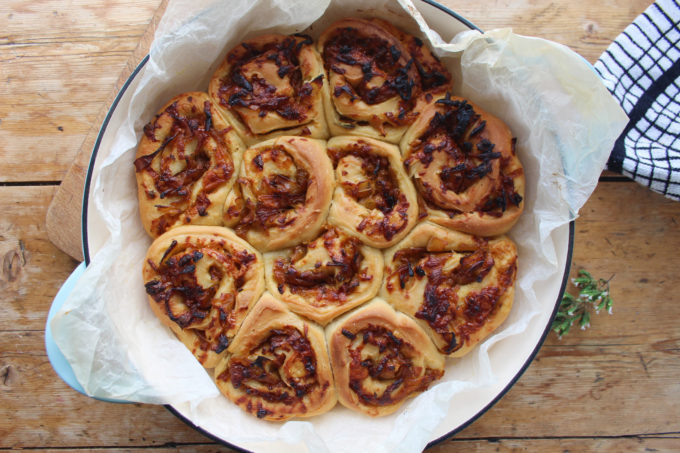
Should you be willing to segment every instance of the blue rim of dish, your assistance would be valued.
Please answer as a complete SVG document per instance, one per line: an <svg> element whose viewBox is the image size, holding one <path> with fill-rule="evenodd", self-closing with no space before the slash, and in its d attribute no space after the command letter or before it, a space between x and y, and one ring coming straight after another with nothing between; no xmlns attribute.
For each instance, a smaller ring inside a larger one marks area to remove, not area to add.
<svg viewBox="0 0 680 453"><path fill-rule="evenodd" d="M558 309L568 281L573 251L574 235L574 220L569 223L569 241L564 275L560 290L552 313L542 335L533 351L515 376L494 399L467 421L450 432L428 443L427 449L448 439L468 426L484 414L502 398L525 372L534 359L551 330L551 325ZM89 246L87 229L88 201L94 166L104 133L118 104L134 79L149 60L148 53L136 67L124 84L114 100L102 124L92 151L84 186L82 206L81 231L83 254L86 267L90 264ZM209 438L217 442L240 452L251 453L250 451L237 446L222 439L196 425L170 405L165 405L166 409L189 426ZM447 7L433 0L420 0L424 3L436 8L457 20L469 28L482 32L482 30L471 22Z"/></svg>

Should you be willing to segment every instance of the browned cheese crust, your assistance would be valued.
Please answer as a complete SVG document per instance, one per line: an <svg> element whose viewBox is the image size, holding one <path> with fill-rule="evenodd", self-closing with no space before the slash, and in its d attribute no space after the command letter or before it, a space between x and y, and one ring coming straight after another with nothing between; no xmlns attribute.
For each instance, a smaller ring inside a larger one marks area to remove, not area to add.
<svg viewBox="0 0 680 453"><path fill-rule="evenodd" d="M325 329L340 403L346 407L373 417L387 415L397 410L407 399L424 391L444 374L444 357L439 353L423 330L409 317L396 311L382 299L376 298L367 304L335 321Z"/></svg>
<svg viewBox="0 0 680 453"><path fill-rule="evenodd" d="M215 369L215 379L218 387L224 395L248 413L266 420L281 421L296 417L311 417L328 411L336 404L337 398L323 331L320 326L302 319L288 310L286 306L265 292L244 321L241 329L228 349L228 354Z"/></svg>
<svg viewBox="0 0 680 453"><path fill-rule="evenodd" d="M234 184L244 145L228 124L215 109L206 93L190 92L177 96L168 102L146 126L137 151L134 163L137 182L140 213L143 226L149 235L156 237L173 227L187 224L210 225L222 225L222 211L226 197Z"/></svg>
<svg viewBox="0 0 680 453"><path fill-rule="evenodd" d="M397 309L415 318L431 337L440 351L452 357L462 357L492 332L505 320L512 307L517 266L517 253L515 244L505 236L490 240L451 230L425 221L420 224L400 243L385 251L385 278L380 294Z"/></svg>
<svg viewBox="0 0 680 453"><path fill-rule="evenodd" d="M404 169L399 151L396 146L372 139L353 136L339 136L328 140L328 153L335 167L336 185L328 221L373 247L385 248L393 245L403 238L414 226L418 217L418 202L415 189Z"/></svg>
<svg viewBox="0 0 680 453"><path fill-rule="evenodd" d="M324 93L324 106L331 135L359 135L397 143L425 105L432 101L433 96L449 89L451 84L451 74L419 39L405 33L387 22L376 19L347 18L337 21L322 33L317 44L328 79L328 86Z"/></svg>
<svg viewBox="0 0 680 453"><path fill-rule="evenodd" d="M264 290L264 268L262 256L246 242L224 227L186 226L172 229L155 240L149 248L143 267L143 278L151 309L164 325L168 326L195 356L204 367L213 368L228 346L251 307Z"/></svg>
<svg viewBox="0 0 680 453"><path fill-rule="evenodd" d="M406 167L416 186L431 221L453 229L483 236L493 236L505 233L517 222L524 206L523 202L525 181L523 168L515 152L515 142L508 127L499 119L486 112L468 100L450 96L447 92L446 97L439 99L427 108L404 135L400 145Z"/></svg>
<svg viewBox="0 0 680 453"><path fill-rule="evenodd" d="M268 290L277 297L286 302L293 311L324 325L341 314L371 299L377 294L382 282L383 258L381 252L363 244L356 238L348 235L336 228L327 226L318 238L290 249L265 254L266 281Z"/></svg>
<svg viewBox="0 0 680 453"><path fill-rule="evenodd" d="M290 247L318 236L327 216L335 183L332 164L326 153L326 143L315 139L287 136L282 136L256 145L246 150L243 156L238 182L239 194L232 194L225 205L224 214L225 224L234 226L236 232L259 250L268 251Z"/></svg>
<svg viewBox="0 0 680 453"><path fill-rule="evenodd" d="M324 139L329 137L323 110L322 92L326 83L322 63L310 37L302 35L287 35L267 34L245 41L230 51L211 79L209 93L215 104L235 128L248 146L281 135L298 135Z"/></svg>

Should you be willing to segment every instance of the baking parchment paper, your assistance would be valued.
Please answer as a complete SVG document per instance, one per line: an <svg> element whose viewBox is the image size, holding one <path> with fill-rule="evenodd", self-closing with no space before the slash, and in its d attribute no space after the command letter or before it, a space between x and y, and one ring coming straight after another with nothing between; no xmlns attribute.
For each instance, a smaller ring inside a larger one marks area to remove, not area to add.
<svg viewBox="0 0 680 453"><path fill-rule="evenodd" d="M552 310L557 294L544 294L542 282L563 278L550 232L574 219L594 189L614 142L628 120L586 61L560 44L514 34L509 30L463 32L447 44L428 26L409 0L239 0L223 1L179 0L170 2L126 113L126 119L116 126L112 148L99 151L99 170L94 176L91 194L97 215L102 218L107 231L97 231L105 240L52 324L54 339L72 366L81 386L94 397L180 406L194 424L234 444L256 451L283 451L346 452L360 450L376 452L420 452L432 438L433 431L448 413L453 396L493 384L497 378L488 351L496 343L523 333L538 313ZM515 302L507 322L492 336L462 360L449 359L443 380L390 416L372 419L337 406L330 412L307 421L270 423L248 416L220 395L211 379L186 348L155 317L148 306L141 276L142 261L150 242L139 221L133 159L143 126L169 98L188 90L206 90L209 79L226 52L244 39L266 32L292 33L304 31L315 37L334 20L349 16L379 16L426 40L456 77L455 93L466 97L507 122L517 139L517 149L527 177L524 215L509 235L517 242L520 256Z"/></svg>

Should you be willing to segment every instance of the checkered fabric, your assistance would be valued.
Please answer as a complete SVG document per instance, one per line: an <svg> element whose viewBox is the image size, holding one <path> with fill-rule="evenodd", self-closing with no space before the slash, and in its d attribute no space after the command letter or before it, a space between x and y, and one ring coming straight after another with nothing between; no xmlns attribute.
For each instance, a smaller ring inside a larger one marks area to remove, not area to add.
<svg viewBox="0 0 680 453"><path fill-rule="evenodd" d="M676 200L680 200L680 0L659 0L654 3L619 35L594 65L609 90L619 102L629 117L629 123L617 141L608 161L607 168L627 176L657 192Z"/></svg>

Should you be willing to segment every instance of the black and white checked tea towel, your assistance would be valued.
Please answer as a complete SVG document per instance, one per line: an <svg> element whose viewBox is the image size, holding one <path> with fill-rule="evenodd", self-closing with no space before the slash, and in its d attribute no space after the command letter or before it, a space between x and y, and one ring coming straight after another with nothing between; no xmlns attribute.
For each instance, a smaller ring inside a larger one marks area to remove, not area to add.
<svg viewBox="0 0 680 453"><path fill-rule="evenodd" d="M680 200L680 0L658 0L624 30L601 56L594 66L609 90L619 102L629 117L629 123L617 141L607 164L608 169L630 177L653 190L675 200Z"/></svg>

